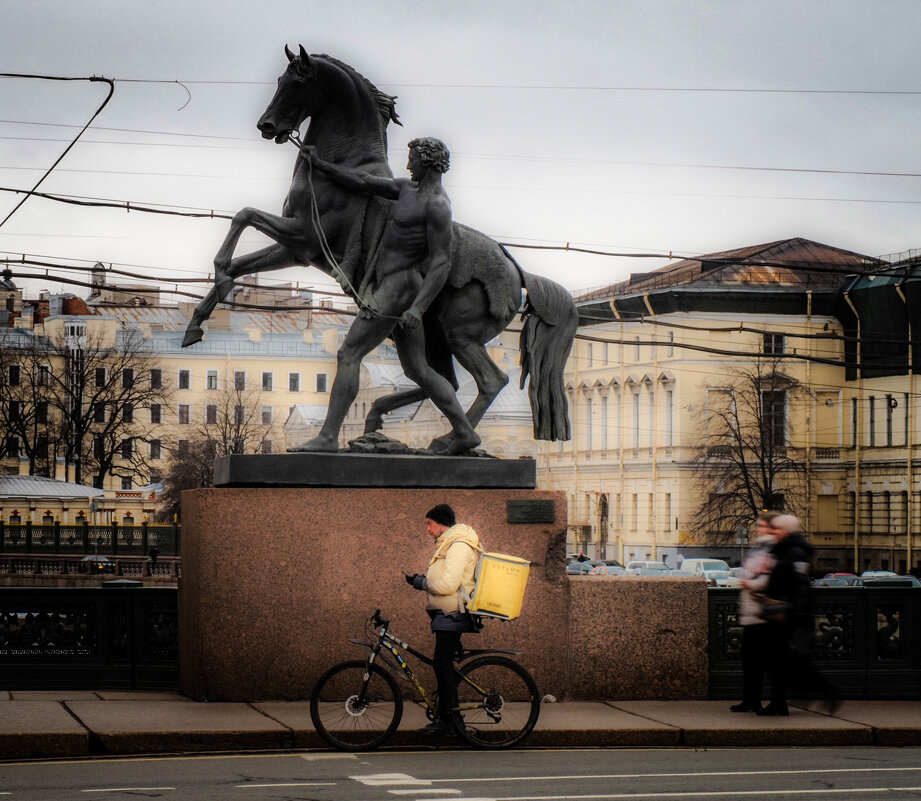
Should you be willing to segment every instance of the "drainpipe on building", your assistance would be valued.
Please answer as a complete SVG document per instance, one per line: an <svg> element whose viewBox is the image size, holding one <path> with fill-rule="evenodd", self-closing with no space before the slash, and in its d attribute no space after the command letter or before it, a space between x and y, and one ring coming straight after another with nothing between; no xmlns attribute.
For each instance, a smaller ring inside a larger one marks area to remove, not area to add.
<svg viewBox="0 0 921 801"><path fill-rule="evenodd" d="M659 499L657 475L657 429L655 422L658 394L658 345L654 345L653 350L653 378L652 391L653 395L652 414L652 420L650 420L650 440L652 464L653 519L649 521L652 532L652 560L658 560L658 532L656 526L656 510L659 504ZM644 303L651 317L655 322L656 316L651 304L648 293L643 295ZM656 341L655 334L652 339Z"/></svg>
<svg viewBox="0 0 921 801"><path fill-rule="evenodd" d="M857 360L858 382L858 413L856 417L854 434L855 466L854 518L853 525L853 547L854 573L859 573L859 523L860 491L860 422L859 405L863 395L863 387L861 323L859 313L850 298L849 293L845 291L844 298L854 314L857 321Z"/></svg>
<svg viewBox="0 0 921 801"><path fill-rule="evenodd" d="M906 511L906 559L907 573L911 574L913 567L912 497L913 493L913 464L914 418L911 402L915 392L915 378L913 360L912 333L912 324L907 300L901 285L907 278L907 273L900 283L896 285L896 290L906 307L906 315L908 326L908 340L907 351L909 378L909 391L906 396L906 424L907 476Z"/></svg>

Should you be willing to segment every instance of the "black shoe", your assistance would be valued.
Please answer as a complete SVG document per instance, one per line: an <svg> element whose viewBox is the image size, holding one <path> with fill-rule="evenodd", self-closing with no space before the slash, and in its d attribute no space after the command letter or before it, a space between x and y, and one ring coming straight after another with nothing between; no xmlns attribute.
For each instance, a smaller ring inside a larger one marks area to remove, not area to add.
<svg viewBox="0 0 921 801"><path fill-rule="evenodd" d="M452 725L443 723L439 721L435 721L422 728L420 732L427 736L438 737L457 737L454 727Z"/></svg>
<svg viewBox="0 0 921 801"><path fill-rule="evenodd" d="M786 705L782 706L770 704L763 708L756 710L755 714L761 716L788 716L789 714L788 708Z"/></svg>
<svg viewBox="0 0 921 801"><path fill-rule="evenodd" d="M730 711L735 712L759 712L762 708L760 704L756 705L753 705L743 702L736 704L729 707Z"/></svg>

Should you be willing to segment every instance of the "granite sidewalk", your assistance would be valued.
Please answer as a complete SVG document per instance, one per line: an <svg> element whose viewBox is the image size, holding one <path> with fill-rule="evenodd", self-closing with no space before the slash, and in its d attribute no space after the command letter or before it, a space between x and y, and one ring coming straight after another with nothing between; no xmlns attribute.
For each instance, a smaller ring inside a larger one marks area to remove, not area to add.
<svg viewBox="0 0 921 801"><path fill-rule="evenodd" d="M307 702L199 703L173 693L102 691L0 691L0 761L116 755L325 748L311 725ZM525 747L603 747L888 746L921 746L921 701L845 701L833 717L804 701L792 707L790 717L779 718L729 712L727 701L602 701L544 703L537 726ZM392 746L458 747L450 741L434 742L417 731L427 722L420 706L408 703Z"/></svg>

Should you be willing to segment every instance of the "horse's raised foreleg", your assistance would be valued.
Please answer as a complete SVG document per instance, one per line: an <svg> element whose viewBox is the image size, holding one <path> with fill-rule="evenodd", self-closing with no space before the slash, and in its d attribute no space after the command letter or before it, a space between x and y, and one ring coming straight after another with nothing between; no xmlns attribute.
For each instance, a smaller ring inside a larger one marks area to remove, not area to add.
<svg viewBox="0 0 921 801"><path fill-rule="evenodd" d="M273 245L255 252L233 259L227 271L232 283L234 278L252 273L280 269L300 263L300 259L286 247L282 245ZM226 296L226 292L222 293L215 284L197 306L187 327L182 346L186 347L200 341L203 335L202 323L207 320L216 306Z"/></svg>

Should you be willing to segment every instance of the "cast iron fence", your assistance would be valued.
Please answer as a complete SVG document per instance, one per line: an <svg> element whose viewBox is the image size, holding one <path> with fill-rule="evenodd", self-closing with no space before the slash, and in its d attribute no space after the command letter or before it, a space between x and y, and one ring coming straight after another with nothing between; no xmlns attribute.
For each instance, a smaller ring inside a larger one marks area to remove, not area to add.
<svg viewBox="0 0 921 801"><path fill-rule="evenodd" d="M818 587L813 589L815 638L814 659L816 666L839 687L842 699L918 699L921 695L921 588L865 587ZM709 694L712 699L739 699L742 685L740 650L742 628L737 621L738 589L710 588L708 592L709 622Z"/></svg>
<svg viewBox="0 0 921 801"><path fill-rule="evenodd" d="M91 525L87 522L69 525L57 522L50 524L35 524L31 523L13 524L0 520L0 553L51 554L94 554L110 556L125 555L147 555L152 547L157 547L162 556L181 556L181 528L178 523L167 525L154 525L144 522L139 525L121 525L115 522L101 526Z"/></svg>
<svg viewBox="0 0 921 801"><path fill-rule="evenodd" d="M95 588L0 588L0 689L175 689L178 679L178 594L175 588L105 587Z"/></svg>

